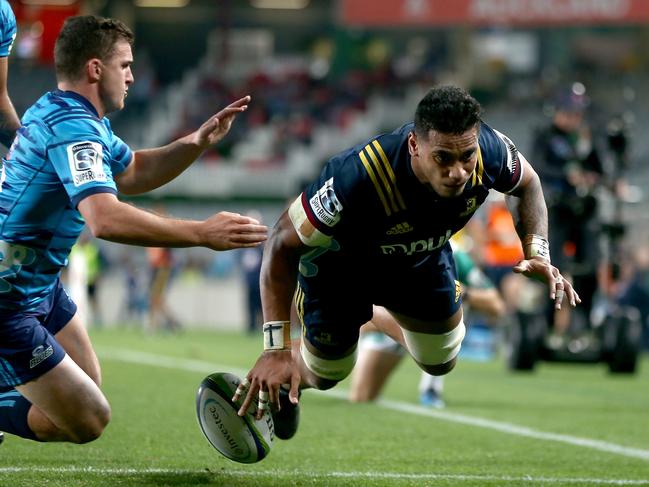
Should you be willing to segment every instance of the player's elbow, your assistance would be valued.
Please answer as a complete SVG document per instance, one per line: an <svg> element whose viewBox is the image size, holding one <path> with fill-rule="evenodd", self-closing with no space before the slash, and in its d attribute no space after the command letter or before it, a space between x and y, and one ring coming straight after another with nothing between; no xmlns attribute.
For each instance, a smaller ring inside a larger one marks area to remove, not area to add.
<svg viewBox="0 0 649 487"><path fill-rule="evenodd" d="M101 239L110 240L110 225L106 222L106 218L102 217L96 217L98 218L86 219L86 225L90 231L93 237Z"/></svg>

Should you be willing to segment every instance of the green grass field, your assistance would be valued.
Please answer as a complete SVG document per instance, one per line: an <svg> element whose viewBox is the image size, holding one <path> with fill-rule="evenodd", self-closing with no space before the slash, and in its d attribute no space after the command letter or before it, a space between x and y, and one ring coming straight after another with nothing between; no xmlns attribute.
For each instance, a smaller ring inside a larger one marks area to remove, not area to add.
<svg viewBox="0 0 649 487"><path fill-rule="evenodd" d="M193 331L178 335L147 336L134 330L110 329L91 333L103 366L104 389L113 406L113 420L100 440L86 445L38 444L8 435L0 449L0 486L85 486L108 485L156 486L235 486L340 485L387 486L649 485L649 360L645 359L637 376L610 376L603 365L542 364L534 374L511 374L500 360L484 363L461 361L446 382L447 409L432 412L417 405L418 369L406 359L388 384L381 402L356 406L345 401L346 383L342 383L330 393L307 391L302 396L302 421L297 436L288 442L277 440L269 457L256 465L239 465L218 454L202 436L195 417L194 395L202 377L213 371L232 371L241 375L256 360L262 340L237 334Z"/></svg>

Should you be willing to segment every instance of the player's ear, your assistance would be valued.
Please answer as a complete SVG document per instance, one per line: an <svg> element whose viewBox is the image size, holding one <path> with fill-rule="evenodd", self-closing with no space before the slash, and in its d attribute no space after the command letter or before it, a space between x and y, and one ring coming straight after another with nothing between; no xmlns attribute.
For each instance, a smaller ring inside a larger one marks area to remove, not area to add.
<svg viewBox="0 0 649 487"><path fill-rule="evenodd" d="M409 154L412 156L418 156L418 146L417 139L416 135L414 131L411 131L408 135L408 146Z"/></svg>
<svg viewBox="0 0 649 487"><path fill-rule="evenodd" d="M86 64L86 73L89 81L93 82L97 82L101 77L103 65L101 61L97 58L91 58Z"/></svg>

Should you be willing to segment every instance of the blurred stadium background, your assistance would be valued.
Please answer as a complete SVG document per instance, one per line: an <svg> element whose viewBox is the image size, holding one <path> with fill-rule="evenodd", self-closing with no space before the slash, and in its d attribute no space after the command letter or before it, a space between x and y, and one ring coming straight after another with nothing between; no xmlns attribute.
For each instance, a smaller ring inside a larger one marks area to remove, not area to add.
<svg viewBox="0 0 649 487"><path fill-rule="evenodd" d="M590 102L588 117L597 141L608 156L608 178L627 181L622 197L603 184L598 192L603 220L621 220L625 231L616 265L634 268L637 246L646 244L649 228L648 200L642 191L649 179L646 161L649 141L643 132L649 121L649 50L649 5L643 0L457 0L382 0L369 3L359 0L15 0L11 2L19 22L19 34L10 61L10 92L19 114L42 92L53 88L52 45L65 16L90 13L120 18L133 27L136 37L134 74L136 81L129 93L126 109L112 117L115 131L135 149L163 144L197 127L205 117L240 95L253 95L249 111L237 120L227 138L176 181L135 203L183 217L203 217L219 210L256 211L271 225L283 208L330 155L373 134L392 129L409 119L423 90L435 83L457 83L469 89L486 107L485 121L511 136L523 153L530 155L533 132L548 119L556 93L575 83L583 84ZM245 328L244 281L237 252L216 254L202 249L176 251L169 303L183 325ZM98 288L104 324L118 322L126 302L125 268L132 268L131 286L147 286L145 251L98 242L108 263ZM627 142L622 159L611 149L618 134Z"/></svg>

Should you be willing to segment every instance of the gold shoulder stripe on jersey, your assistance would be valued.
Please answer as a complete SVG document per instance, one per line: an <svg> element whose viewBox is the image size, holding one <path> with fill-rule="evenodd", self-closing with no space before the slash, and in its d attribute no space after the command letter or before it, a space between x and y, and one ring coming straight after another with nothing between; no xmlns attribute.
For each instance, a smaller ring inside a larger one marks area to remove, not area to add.
<svg viewBox="0 0 649 487"><path fill-rule="evenodd" d="M477 181L478 185L482 185L483 183L482 179L484 170L484 167L482 155L480 148L478 146L478 150L477 177Z"/></svg>
<svg viewBox="0 0 649 487"><path fill-rule="evenodd" d="M358 154L371 180L375 187L377 193L382 203L387 216L391 216L392 211L384 194L380 184L374 172L370 163L362 150L359 154Z"/></svg>
<svg viewBox="0 0 649 487"><path fill-rule="evenodd" d="M400 208L404 210L407 208L396 183L396 177L390 164L389 161L378 140L374 140L372 144L376 150L380 157L384 165L387 174L392 182L394 188L394 192Z"/></svg>
<svg viewBox="0 0 649 487"><path fill-rule="evenodd" d="M364 151L369 155L372 162L375 170L379 177L380 181L381 181L389 199L390 206L392 211L395 212L399 211L395 198L394 192L391 184L386 175L381 163L378 159L375 153L369 144L365 146Z"/></svg>

